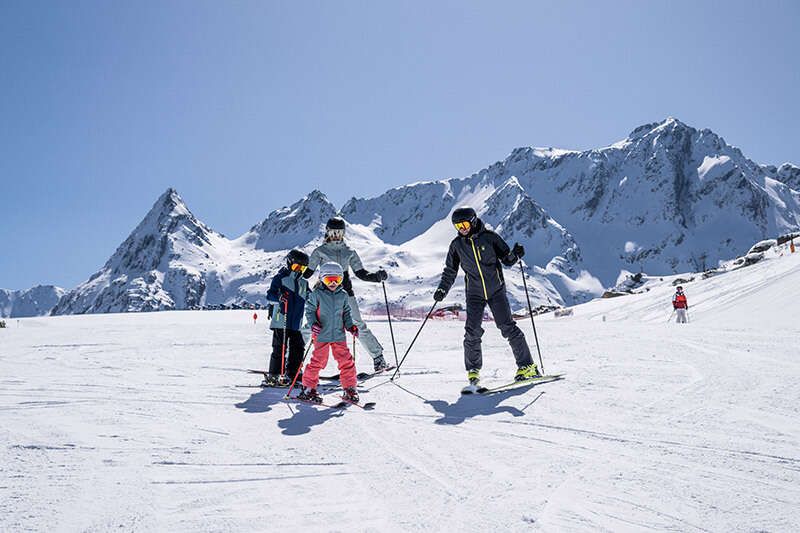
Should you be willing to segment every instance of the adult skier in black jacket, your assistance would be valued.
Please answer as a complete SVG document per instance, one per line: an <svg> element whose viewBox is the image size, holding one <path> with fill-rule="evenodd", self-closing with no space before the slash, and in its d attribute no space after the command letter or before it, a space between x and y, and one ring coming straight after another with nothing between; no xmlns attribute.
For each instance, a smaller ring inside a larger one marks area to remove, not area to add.
<svg viewBox="0 0 800 533"><path fill-rule="evenodd" d="M523 333L512 318L501 266L513 266L524 254L524 248L518 243L511 249L499 235L485 227L472 207L460 207L453 212L451 220L459 233L450 245L440 283L434 294L435 301L442 301L454 283L460 266L465 272L466 306L466 318L464 344L465 364L470 385L477 388L479 381L479 372L482 366L481 338L484 332L481 325L485 308L488 304L497 326L510 345L517 364L516 380L523 380L539 375L538 371Z"/></svg>

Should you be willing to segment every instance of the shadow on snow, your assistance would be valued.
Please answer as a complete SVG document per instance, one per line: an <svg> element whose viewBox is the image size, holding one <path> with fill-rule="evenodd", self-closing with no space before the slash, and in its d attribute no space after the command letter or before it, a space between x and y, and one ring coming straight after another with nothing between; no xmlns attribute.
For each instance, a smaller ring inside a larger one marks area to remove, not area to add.
<svg viewBox="0 0 800 533"><path fill-rule="evenodd" d="M344 414L343 409L338 409L321 407L299 402L294 402L287 404L293 415L279 421L278 426L283 429L282 434L290 436L294 436L306 434L310 432L312 427L320 425L333 418L338 418Z"/></svg>
<svg viewBox="0 0 800 533"><path fill-rule="evenodd" d="M450 403L444 400L429 400L399 384L393 383L399 388L412 395L421 399L442 416L433 422L442 425L455 425L463 423L468 419L478 416L489 416L506 413L515 417L524 416L526 409L540 398L544 393L540 391L526 406L521 409L511 406L500 406L503 401L516 396L521 396L540 383L535 383L510 389L505 391L484 395L479 394L465 395L460 395L456 402Z"/></svg>
<svg viewBox="0 0 800 533"><path fill-rule="evenodd" d="M298 402L284 402L285 389L265 388L253 394L245 401L235 404L236 408L241 409L246 413L263 413L271 411L275 404L286 403L291 413L290 417L280 420L278 424L284 435L302 435L310 432L312 427L320 425L330 419L344 414L341 410L318 407Z"/></svg>
<svg viewBox="0 0 800 533"><path fill-rule="evenodd" d="M246 401L235 404L235 407L243 410L247 413L262 413L270 411L273 405L281 402L285 394L285 389L263 388L259 392L253 393Z"/></svg>
<svg viewBox="0 0 800 533"><path fill-rule="evenodd" d="M524 411L516 407L498 405L503 401L512 397L522 395L529 391L535 385L515 388L510 390L486 395L477 394L469 395L461 395L455 403L449 403L444 400L427 400L426 403L443 416L435 420L435 424L448 425L455 425L463 423L466 419L478 416L490 416L503 413L507 413L515 417L524 416Z"/></svg>

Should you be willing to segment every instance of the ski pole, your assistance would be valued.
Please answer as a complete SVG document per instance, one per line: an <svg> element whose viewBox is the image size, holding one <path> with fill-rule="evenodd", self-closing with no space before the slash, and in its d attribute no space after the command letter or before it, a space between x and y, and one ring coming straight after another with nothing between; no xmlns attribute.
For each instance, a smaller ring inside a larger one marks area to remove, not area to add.
<svg viewBox="0 0 800 533"><path fill-rule="evenodd" d="M295 375L290 387L285 396L285 398L290 398L290 394L294 387L297 379L299 376L302 369L308 353L312 344L313 344L313 339L311 339L305 350L301 363Z"/></svg>
<svg viewBox="0 0 800 533"><path fill-rule="evenodd" d="M286 350L287 341L286 334L287 336L288 318L288 294L284 294L285 299L284 306L284 322L282 344L281 376L285 376Z"/></svg>
<svg viewBox="0 0 800 533"><path fill-rule="evenodd" d="M667 323L669 323L671 321L672 317L675 313L676 312L674 308L673 309L669 317L668 318Z"/></svg>
<svg viewBox="0 0 800 533"><path fill-rule="evenodd" d="M395 341L393 333L393 328L392 324L390 311L389 306L388 299L384 282L381 281L386 305L387 315L390 331L394 353L395 358L396 366L398 366L398 358Z"/></svg>
<svg viewBox="0 0 800 533"><path fill-rule="evenodd" d="M400 360L394 373L390 379L390 381L393 381L398 373L401 366L406 358L412 347L432 313L438 302L434 301L433 305L430 309L418 331L412 340L404 355L401 360Z"/></svg>
<svg viewBox="0 0 800 533"><path fill-rule="evenodd" d="M544 370L541 352L540 350L537 332L534 321L533 316L532 308L530 300L523 265L521 260L520 263L520 268L525 292L526 296L527 304L532 325L537 349L538 357L539 355L541 373L544 374Z"/></svg>

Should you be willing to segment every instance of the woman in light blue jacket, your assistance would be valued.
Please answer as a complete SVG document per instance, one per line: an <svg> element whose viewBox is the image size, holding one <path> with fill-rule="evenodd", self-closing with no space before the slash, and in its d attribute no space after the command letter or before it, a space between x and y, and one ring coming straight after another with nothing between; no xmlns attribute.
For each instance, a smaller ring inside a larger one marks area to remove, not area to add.
<svg viewBox="0 0 800 533"><path fill-rule="evenodd" d="M337 263L341 267L343 274L342 286L344 291L347 295L353 321L358 327L361 334L359 340L373 359L373 367L376 372L390 369L383 356L383 347L368 327L361 316L357 301L352 290L352 283L349 276L349 269L353 270L354 275L363 281L378 283L387 280L388 274L382 269L369 273L364 267L358 254L344 242L345 228L345 220L339 217L329 219L326 226L325 242L311 252L308 268L304 274L305 278L310 278L319 265L329 262Z"/></svg>

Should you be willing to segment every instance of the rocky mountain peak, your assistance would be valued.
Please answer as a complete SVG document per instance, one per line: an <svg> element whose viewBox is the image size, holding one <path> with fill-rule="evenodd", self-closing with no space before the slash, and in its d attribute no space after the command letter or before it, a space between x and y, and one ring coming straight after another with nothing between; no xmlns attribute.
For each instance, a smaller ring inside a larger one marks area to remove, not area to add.
<svg viewBox="0 0 800 533"><path fill-rule="evenodd" d="M764 166L763 168L766 172L768 176L785 184L795 191L800 191L800 167L794 165L789 163L784 163L778 167L772 166Z"/></svg>
<svg viewBox="0 0 800 533"><path fill-rule="evenodd" d="M516 176L511 176L486 200L481 215L482 219L492 225L506 240L523 242L529 250L528 259L536 264L546 264L555 256L561 256L574 263L580 259L580 251L572 236L545 211L524 189Z"/></svg>
<svg viewBox="0 0 800 533"><path fill-rule="evenodd" d="M29 289L16 291L0 289L0 318L16 318L38 316L49 314L66 291L62 288L51 285L38 285Z"/></svg>
<svg viewBox="0 0 800 533"><path fill-rule="evenodd" d="M696 130L677 119L671 116L661 121L646 124L636 127L628 136L628 140L634 140L646 137L652 137L665 132L671 133L680 132L694 133Z"/></svg>
<svg viewBox="0 0 800 533"><path fill-rule="evenodd" d="M168 260L167 253L174 242L191 244L196 247L203 247L209 244L213 231L195 217L175 189L169 187L158 199L142 221L117 250L105 266L111 268L137 271L141 272L157 269L164 259Z"/></svg>
<svg viewBox="0 0 800 533"><path fill-rule="evenodd" d="M266 251L273 251L305 246L309 242L320 236L326 221L337 214L337 209L320 190L314 190L300 200L289 206L278 209L272 212L260 223L255 226L243 236L244 241L255 248Z"/></svg>

